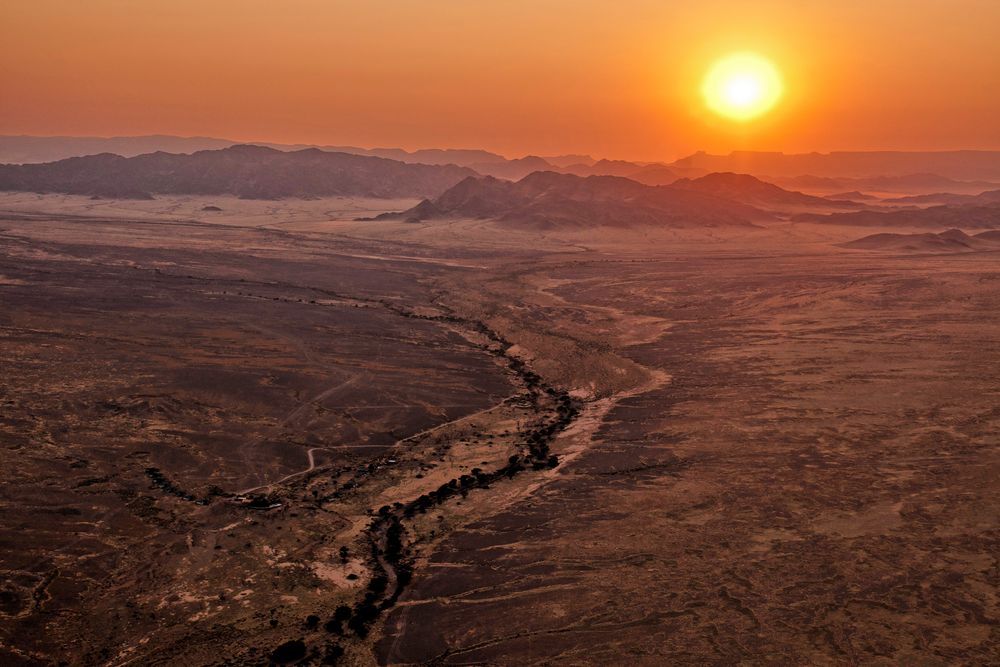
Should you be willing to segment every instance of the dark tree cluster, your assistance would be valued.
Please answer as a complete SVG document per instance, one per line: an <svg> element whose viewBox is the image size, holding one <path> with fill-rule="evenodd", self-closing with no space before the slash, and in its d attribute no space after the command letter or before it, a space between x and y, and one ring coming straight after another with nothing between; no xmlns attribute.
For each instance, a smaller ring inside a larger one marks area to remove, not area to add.
<svg viewBox="0 0 1000 667"><path fill-rule="evenodd" d="M259 495L254 495L246 505L251 509L259 510L270 509L277 503L277 499L269 496Z"/></svg>
<svg viewBox="0 0 1000 667"><path fill-rule="evenodd" d="M273 650L271 654L271 659L274 663L281 664L285 664L299 660L305 657L306 653L306 645L300 638L299 640L291 640L283 643Z"/></svg>
<svg viewBox="0 0 1000 667"><path fill-rule="evenodd" d="M147 467L145 471L146 476L151 480L154 486L169 494L190 502L200 505L208 505L213 497L230 497L233 495L225 491L220 487L216 485L209 486L206 494L203 498L199 498L193 494L183 489L178 485L167 477L159 468L153 467Z"/></svg>
<svg viewBox="0 0 1000 667"><path fill-rule="evenodd" d="M512 478L520 472L529 469L555 468L558 464L558 457L550 452L550 444L560 432L566 429L579 414L579 407L567 393L545 384L542 378L528 367L524 361L508 353L512 344L482 322L451 315L420 315L389 301L372 299L367 301L407 318L456 324L480 333L497 347L488 349L491 353L506 360L509 369L520 378L526 389L523 398L528 405L538 406L541 398L547 395L555 404L555 415L517 434L526 445L520 453L512 455L504 466L491 472L476 468L409 502L382 506L374 515L367 531L371 546L370 563L373 573L362 598L351 607L342 604L322 627L333 635L345 635L349 631L359 638L365 638L381 612L393 606L412 577L412 561L405 545L403 519L425 512L457 495L466 496L471 489L485 489L501 478ZM329 645L323 660L324 664L334 664L344 651L339 645ZM347 546L340 549L341 562L347 562L348 552ZM346 490L355 486L357 482L349 482L341 488ZM375 471L370 468L357 472L361 475ZM339 490L332 497L340 496Z"/></svg>
<svg viewBox="0 0 1000 667"><path fill-rule="evenodd" d="M189 502L193 502L200 505L207 505L209 502L209 498L198 499L195 495L184 490L166 476L157 467L150 467L145 469L146 476L150 478L154 486L169 494L177 497Z"/></svg>

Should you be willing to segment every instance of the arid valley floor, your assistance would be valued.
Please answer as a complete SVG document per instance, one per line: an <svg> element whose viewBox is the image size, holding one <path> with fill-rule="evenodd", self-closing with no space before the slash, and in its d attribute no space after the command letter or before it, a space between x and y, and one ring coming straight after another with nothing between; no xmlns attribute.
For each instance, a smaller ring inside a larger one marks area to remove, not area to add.
<svg viewBox="0 0 1000 667"><path fill-rule="evenodd" d="M736 230L531 233L485 221L352 221L417 203L346 200L255 202L231 198L165 197L132 203L53 195L3 194L0 205L0 665L261 665L273 657L354 665L421 664L987 665L1000 657L1000 250L953 253L851 250L837 246L872 231L787 222Z"/></svg>

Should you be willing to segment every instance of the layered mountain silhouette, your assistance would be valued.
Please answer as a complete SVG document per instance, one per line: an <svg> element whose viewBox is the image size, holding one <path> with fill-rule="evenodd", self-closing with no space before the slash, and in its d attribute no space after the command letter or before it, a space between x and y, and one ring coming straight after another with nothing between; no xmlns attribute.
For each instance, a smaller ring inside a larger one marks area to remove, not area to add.
<svg viewBox="0 0 1000 667"><path fill-rule="evenodd" d="M288 152L296 152L312 148L324 151L378 157L411 164L454 165L471 168L479 174L517 180L532 172L546 170L561 171L567 168L580 171L586 175L623 171L632 172L643 168L639 164L621 161L601 161L600 165L588 155L566 155L547 158L533 156L511 159L489 151L477 149L422 149L411 151L395 148L366 148L347 146L254 142L253 145ZM130 137L68 137L0 136L0 163L19 164L33 164L106 153L131 157L157 152L190 153L206 150L217 150L245 144L224 139L205 137L178 137L166 135L150 135Z"/></svg>
<svg viewBox="0 0 1000 667"><path fill-rule="evenodd" d="M629 177L643 169L643 165L629 161L617 160L601 159L592 164L585 164L581 163L570 165L557 171L580 176L614 176Z"/></svg>
<svg viewBox="0 0 1000 667"><path fill-rule="evenodd" d="M473 164L503 163L507 160L504 156L480 149L420 149L412 152L397 148L369 148L314 144L286 144L267 142L243 142L211 137L182 137L167 135L100 137L0 135L0 163L15 163L19 164L48 162L74 157L107 153L129 157L161 151L173 153L189 153L205 150L216 150L238 145L252 144L284 151L298 151L314 147L329 152L338 152L379 157L411 163L469 166Z"/></svg>
<svg viewBox="0 0 1000 667"><path fill-rule="evenodd" d="M655 164L642 167L637 170L629 172L626 176L631 179L647 185L668 185L673 183L678 180L679 176L677 172L670 168L663 165Z"/></svg>
<svg viewBox="0 0 1000 667"><path fill-rule="evenodd" d="M882 233L868 236L849 242L840 244L841 247L853 249L928 252L964 252L982 250L1000 250L1000 231L990 231L974 235L969 235L958 229L950 229L944 232L908 234Z"/></svg>
<svg viewBox="0 0 1000 667"><path fill-rule="evenodd" d="M546 156L542 158L555 167L560 169L574 165L593 165L597 160L590 155L582 154L564 154L566 155Z"/></svg>
<svg viewBox="0 0 1000 667"><path fill-rule="evenodd" d="M513 159L482 149L425 149L409 151L398 148L366 148L347 146L253 142L258 145L288 152L316 148L324 151L379 157L406 163L465 166L483 174L516 180L533 171L559 171L580 176L601 175L624 176L651 185L665 185L679 177L695 178L714 172L746 173L786 187L828 193L850 190L920 193L947 192L970 194L997 187L1000 182L1000 151L878 152L847 152L792 154L743 151L721 156L700 152L668 164L648 164L619 160L596 160L588 155L535 156ZM241 142L211 137L181 137L165 135L126 137L76 137L0 136L0 163L39 163L108 152L129 157L160 151L181 153L228 148Z"/></svg>
<svg viewBox="0 0 1000 667"><path fill-rule="evenodd" d="M129 157L160 151L175 153L189 153L202 150L219 150L239 143L230 140L205 137L182 137L167 135L156 135L109 137L100 137L0 135L0 164L13 164L45 163L69 158L108 153Z"/></svg>
<svg viewBox="0 0 1000 667"><path fill-rule="evenodd" d="M478 162L467 165L479 174L512 180L518 180L535 171L553 170L554 166L543 158L536 156L527 156L522 158L484 162Z"/></svg>
<svg viewBox="0 0 1000 667"><path fill-rule="evenodd" d="M488 164L505 162L506 158L498 154L479 149L420 149L412 152L396 148L379 148L367 149L350 146L315 146L323 150L375 156L410 163L433 164L439 165L454 164L460 166L471 166L475 164ZM271 146L280 149L280 145ZM314 146L302 146L303 149Z"/></svg>
<svg viewBox="0 0 1000 667"><path fill-rule="evenodd" d="M647 225L671 227L750 225L755 221L771 218L769 214L745 204L696 191L668 186L648 186L626 178L611 176L595 176L583 177L552 172L535 172L514 183L490 177L466 178L434 200L427 199L408 211L380 216L415 221L439 218L493 219L516 225L538 228L594 227L599 226L624 227Z"/></svg>
<svg viewBox="0 0 1000 667"><path fill-rule="evenodd" d="M259 146L239 145L219 150L199 151L189 155L158 152L129 158L108 154L67 159L45 164L0 165L0 190L48 192L116 197L147 197L152 194L228 194L250 199L272 199L289 197L352 196L387 198L436 196L476 171L453 165L410 164L383 158L309 149L289 152Z"/></svg>

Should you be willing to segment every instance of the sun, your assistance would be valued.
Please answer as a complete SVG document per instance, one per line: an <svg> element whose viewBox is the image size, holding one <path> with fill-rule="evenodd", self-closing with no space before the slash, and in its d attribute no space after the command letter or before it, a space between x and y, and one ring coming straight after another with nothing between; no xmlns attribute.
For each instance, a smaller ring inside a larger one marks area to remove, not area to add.
<svg viewBox="0 0 1000 667"><path fill-rule="evenodd" d="M702 85L702 93L709 108L716 113L736 121L748 121L763 114L775 106L783 94L783 82L778 69L766 58L751 52L742 52L728 55L715 63L707 73Z"/></svg>

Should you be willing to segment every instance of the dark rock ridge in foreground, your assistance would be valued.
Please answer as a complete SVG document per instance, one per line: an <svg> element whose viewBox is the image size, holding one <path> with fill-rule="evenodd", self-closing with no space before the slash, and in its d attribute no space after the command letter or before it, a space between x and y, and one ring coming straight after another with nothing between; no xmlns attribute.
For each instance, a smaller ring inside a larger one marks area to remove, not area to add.
<svg viewBox="0 0 1000 667"><path fill-rule="evenodd" d="M309 149L292 152L284 152L260 146L238 145L223 149L200 151L189 155L158 152L127 158L109 153L68 159L43 164L0 165L0 190L62 193L127 198L147 198L153 194L233 195L250 199L274 199L288 197L352 196L385 198L436 196L476 171L453 165L410 164L383 158Z"/></svg>
<svg viewBox="0 0 1000 667"><path fill-rule="evenodd" d="M438 218L494 219L531 228L559 228L604 226L623 227L647 225L677 227L748 226L754 221L769 219L771 215L749 205L708 194L670 186L648 186L626 178L607 176L582 177L551 172L535 172L515 183L487 177L465 179L435 199L422 201L418 206L402 213L384 214L380 219L402 219L415 221Z"/></svg>

